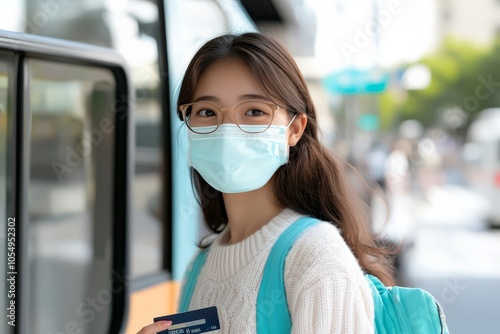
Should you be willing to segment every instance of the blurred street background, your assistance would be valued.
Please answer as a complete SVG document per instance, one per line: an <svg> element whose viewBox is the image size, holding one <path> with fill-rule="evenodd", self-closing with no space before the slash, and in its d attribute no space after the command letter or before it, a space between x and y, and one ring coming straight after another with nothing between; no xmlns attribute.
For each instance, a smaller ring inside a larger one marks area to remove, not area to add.
<svg viewBox="0 0 500 334"><path fill-rule="evenodd" d="M388 241L401 245L401 253L397 259L399 284L424 288L433 293L445 309L450 332L457 334L484 333L500 333L500 37L500 1L434 0L410 1L373 0L335 1L306 0L300 1L273 0L269 1L245 1L262 32L277 38L290 48L310 85L320 117L324 140L336 155L341 155L358 168L375 190L363 194L372 209L373 225Z"/></svg>
<svg viewBox="0 0 500 334"><path fill-rule="evenodd" d="M354 165L373 190L358 189L371 209L373 229L388 242L401 246L397 260L399 284L424 288L434 294L446 311L450 334L500 334L500 0L240 0L242 6L259 31L277 39L291 51L304 75L316 105L323 142L335 154ZM142 277L162 270L161 190L163 181L161 96L158 43L159 29L157 3L152 0L32 0L14 1L0 0L0 29L53 37L115 48L130 65L131 83L136 93L134 104L135 147L131 231L131 279ZM70 176L78 181L57 182L49 163L59 157L47 155L47 146L53 147L58 133L68 132L72 147L79 143L81 130L56 122L61 116L83 108L76 99L55 98L45 72L32 93L34 101L42 101L43 106L33 118L30 208L30 237L35 245L30 253L34 263L41 257L73 257L84 263L90 255L78 248L87 249L91 239L87 224L65 218L84 212L85 193L79 190L86 182L77 172ZM175 87L197 45L214 36L211 32L237 26L241 13L230 0L166 0L175 11L167 19L173 22L169 32L169 47L170 82ZM45 266L33 275L40 286L52 280L53 273L44 273ZM44 310L47 296L41 294L39 307ZM188 202L178 211L193 212ZM59 196L57 202L44 195L50 192ZM56 247L58 241L64 243L64 252ZM196 216L185 215L181 218L196 220ZM6 80L0 81L0 88L6 86ZM49 167L47 175L38 172ZM4 109L0 100L0 117Z"/></svg>

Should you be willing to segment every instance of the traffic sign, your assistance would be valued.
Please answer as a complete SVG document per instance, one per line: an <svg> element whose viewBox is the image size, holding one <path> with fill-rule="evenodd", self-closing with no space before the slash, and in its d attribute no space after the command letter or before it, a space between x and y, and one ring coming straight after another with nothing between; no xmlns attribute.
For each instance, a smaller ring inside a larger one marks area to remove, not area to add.
<svg viewBox="0 0 500 334"><path fill-rule="evenodd" d="M323 79L323 86L330 92L340 94L366 94L383 92L386 88L389 80L388 74L378 69L371 69L365 70L354 68L348 68L330 74Z"/></svg>

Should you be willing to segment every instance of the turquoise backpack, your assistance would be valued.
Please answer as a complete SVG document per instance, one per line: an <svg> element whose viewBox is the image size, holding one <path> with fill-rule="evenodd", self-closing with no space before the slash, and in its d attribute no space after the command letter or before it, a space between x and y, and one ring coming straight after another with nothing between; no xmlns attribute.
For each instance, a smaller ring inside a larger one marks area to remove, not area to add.
<svg viewBox="0 0 500 334"><path fill-rule="evenodd" d="M385 287L381 281L372 275L366 274L366 278L372 292L375 311L375 334L393 334L397 333L412 334L449 334L443 311L439 304L431 294L424 290L416 288L392 287ZM287 334L291 332L291 320L286 300L286 294L284 282L284 269L286 256L296 240L307 228L317 224L319 220L309 217L304 217L299 219L286 229L278 239L272 249L265 265L262 279L257 298L257 334L278 333ZM186 280L181 297L179 311L182 312L187 311L194 291L199 274L206 260L208 252L206 249L199 253L187 273Z"/></svg>

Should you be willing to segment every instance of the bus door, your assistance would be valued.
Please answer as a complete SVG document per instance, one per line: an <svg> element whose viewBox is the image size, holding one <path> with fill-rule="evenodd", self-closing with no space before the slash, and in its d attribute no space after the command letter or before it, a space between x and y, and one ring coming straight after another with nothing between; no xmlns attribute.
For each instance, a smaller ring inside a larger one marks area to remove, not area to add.
<svg viewBox="0 0 500 334"><path fill-rule="evenodd" d="M2 295L2 309L7 311L7 320L0 323L2 333L119 333L126 309L126 251L130 141L129 85L123 60L112 50L24 34L0 32L0 224L9 237L0 239L6 244L0 246L0 260L3 268L7 268L7 279L0 280Z"/></svg>

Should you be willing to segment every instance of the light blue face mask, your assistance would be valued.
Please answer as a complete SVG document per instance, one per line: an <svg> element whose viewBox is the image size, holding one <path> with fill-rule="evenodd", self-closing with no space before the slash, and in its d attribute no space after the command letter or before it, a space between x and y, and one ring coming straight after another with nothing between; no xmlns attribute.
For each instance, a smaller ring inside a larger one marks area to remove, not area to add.
<svg viewBox="0 0 500 334"><path fill-rule="evenodd" d="M215 132L207 134L200 134L188 131L189 150L188 157L188 164L197 170L206 182L216 189L224 193L238 193L251 191L261 188L267 183L278 168L288 162L288 147L286 135L287 126L270 126L265 132L257 133L247 133L243 131L235 124L221 124ZM242 128L251 127L255 128L256 126L241 125Z"/></svg>

